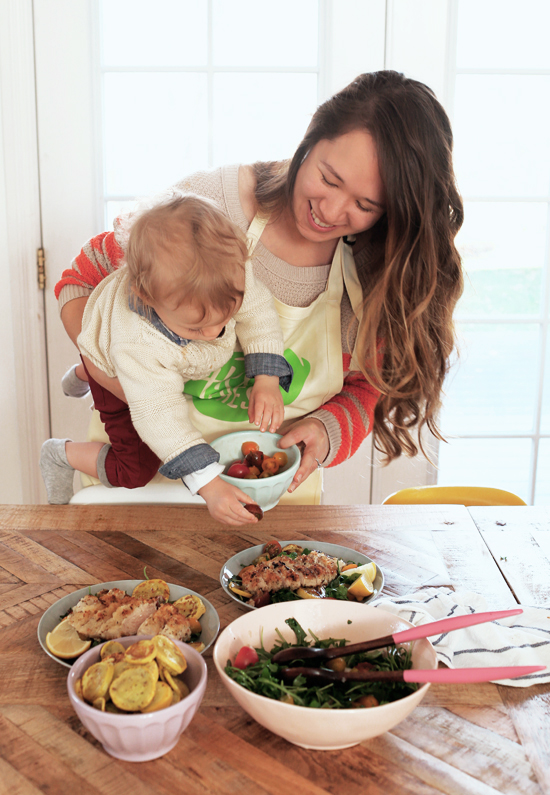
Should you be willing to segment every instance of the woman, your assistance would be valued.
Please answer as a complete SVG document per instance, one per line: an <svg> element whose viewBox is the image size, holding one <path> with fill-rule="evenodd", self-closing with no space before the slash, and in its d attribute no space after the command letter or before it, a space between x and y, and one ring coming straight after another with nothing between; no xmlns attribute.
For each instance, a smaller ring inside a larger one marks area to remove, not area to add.
<svg viewBox="0 0 550 795"><path fill-rule="evenodd" d="M177 186L210 198L254 240L254 271L274 295L285 339L285 354L296 372L285 412L282 446L303 445L302 463L288 491L293 491L320 466L334 466L352 455L372 429L376 446L389 461L404 453L412 456L419 450L412 433L426 425L440 439L436 423L442 386L454 345L452 314L463 287L460 259L453 241L463 221L462 203L455 185L452 163L452 131L444 110L429 88L394 71L364 74L318 108L293 160L224 168L194 175ZM229 365L206 382L191 382L188 388L190 412L208 440L241 427L246 384L240 355L237 351ZM74 341L78 334L85 302L93 286L117 266L122 254L114 232L93 238L56 286L63 324ZM257 521L243 507L234 524ZM92 376L116 393L116 384L106 382L92 367Z"/></svg>

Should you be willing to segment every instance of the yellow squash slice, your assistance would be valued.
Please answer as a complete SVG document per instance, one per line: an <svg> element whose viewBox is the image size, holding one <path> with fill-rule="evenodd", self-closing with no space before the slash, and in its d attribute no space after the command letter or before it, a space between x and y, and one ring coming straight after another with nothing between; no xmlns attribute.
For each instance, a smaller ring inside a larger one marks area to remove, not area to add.
<svg viewBox="0 0 550 795"><path fill-rule="evenodd" d="M83 694L82 691L82 680L80 677L75 683L75 692L78 698L82 700L84 700Z"/></svg>
<svg viewBox="0 0 550 795"><path fill-rule="evenodd" d="M123 659L114 663L114 668L113 681L116 679L126 670L134 667L132 663L130 663L123 658Z"/></svg>
<svg viewBox="0 0 550 795"><path fill-rule="evenodd" d="M252 594L243 588L235 585L229 582L228 586L229 590L230 590L237 595L244 598L251 598Z"/></svg>
<svg viewBox="0 0 550 795"><path fill-rule="evenodd" d="M109 692L112 702L120 709L126 712L142 711L150 704L154 697L156 687L156 683L151 672L143 665L136 665L121 674L111 685Z"/></svg>
<svg viewBox="0 0 550 795"><path fill-rule="evenodd" d="M296 553L297 555L301 555L303 552L303 547L300 546L296 544L291 543L282 548L282 554L292 553Z"/></svg>
<svg viewBox="0 0 550 795"><path fill-rule="evenodd" d="M184 656L180 650L172 640L166 636L160 635L156 635L153 640L156 650L156 657L158 664L168 670L171 674L176 675L183 673L187 667L187 662Z"/></svg>
<svg viewBox="0 0 550 795"><path fill-rule="evenodd" d="M90 666L84 673L82 679L82 691L84 699L92 704L98 699L106 696L112 681L114 672L114 664L110 661L100 661Z"/></svg>
<svg viewBox="0 0 550 795"><path fill-rule="evenodd" d="M205 605L198 595L188 594L174 601L174 606L184 615L188 618L194 618L198 620L206 611Z"/></svg>
<svg viewBox="0 0 550 795"><path fill-rule="evenodd" d="M124 654L126 650L124 646L120 642L116 641L108 641L101 647L100 652L100 656L102 660L109 656L117 654Z"/></svg>
<svg viewBox="0 0 550 795"><path fill-rule="evenodd" d="M126 648L124 660L132 664L145 664L154 660L156 655L156 649L153 640L141 640Z"/></svg>
<svg viewBox="0 0 550 795"><path fill-rule="evenodd" d="M153 699L146 708L142 709L142 712L147 713L163 709L172 705L173 691L165 682L157 682L155 688Z"/></svg>
<svg viewBox="0 0 550 795"><path fill-rule="evenodd" d="M170 599L170 589L168 584L162 579L149 579L137 585L132 592L132 596L143 599L160 598L166 602Z"/></svg>

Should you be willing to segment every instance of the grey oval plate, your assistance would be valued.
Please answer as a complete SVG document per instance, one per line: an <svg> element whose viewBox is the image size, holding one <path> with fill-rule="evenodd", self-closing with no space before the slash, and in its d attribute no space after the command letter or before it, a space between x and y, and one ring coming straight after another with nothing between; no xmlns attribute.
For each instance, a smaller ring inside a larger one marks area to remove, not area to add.
<svg viewBox="0 0 550 795"><path fill-rule="evenodd" d="M62 617L84 596L90 593L94 594L103 589L119 588L129 594L140 583L145 581L141 579L105 582L82 588L61 598L47 609L40 619L37 632L39 642L45 653L58 663L70 669L72 663L56 657L48 650L45 641L47 634L55 628ZM212 645L218 634L220 626L219 617L214 607L206 598L187 588L170 584L170 602L174 601L185 595L198 595L206 608L205 614L199 619L202 626L201 640L205 645L204 652Z"/></svg>
<svg viewBox="0 0 550 795"><path fill-rule="evenodd" d="M249 548L238 553L229 559L223 566L220 572L220 582L224 591L235 601L245 608L254 610L259 609L242 601L228 587L229 580L234 576L238 575L243 567L251 564L253 560L261 554L265 544L261 544ZM294 544L314 550L348 561L352 561L361 565L372 562L370 557L346 547L330 543L316 542L309 540L288 540L279 542L283 547L289 544ZM380 595L384 586L384 573L377 563L377 572L374 582L374 591L372 595L364 600L362 604L370 603Z"/></svg>

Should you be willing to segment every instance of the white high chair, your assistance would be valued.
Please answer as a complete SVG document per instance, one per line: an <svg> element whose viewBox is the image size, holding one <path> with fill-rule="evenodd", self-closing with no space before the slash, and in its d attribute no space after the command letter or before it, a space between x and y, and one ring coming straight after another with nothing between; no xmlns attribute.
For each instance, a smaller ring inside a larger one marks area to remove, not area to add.
<svg viewBox="0 0 550 795"><path fill-rule="evenodd" d="M80 475L82 487L70 500L70 504L124 504L128 505L141 504L180 504L205 505L205 501L199 495L193 496L180 480L170 480L157 473L151 482L145 486L136 489L116 488L109 488L102 484L96 479L84 474ZM108 438L98 413L94 408L87 435L87 441L96 441L109 442Z"/></svg>

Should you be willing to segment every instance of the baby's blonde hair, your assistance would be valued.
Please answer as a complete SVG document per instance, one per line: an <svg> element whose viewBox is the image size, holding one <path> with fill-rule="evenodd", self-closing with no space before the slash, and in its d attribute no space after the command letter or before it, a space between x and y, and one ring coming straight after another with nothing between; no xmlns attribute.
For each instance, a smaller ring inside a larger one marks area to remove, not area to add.
<svg viewBox="0 0 550 795"><path fill-rule="evenodd" d="M117 238L125 250L125 260L129 275L129 286L146 304L163 303L175 308L185 303L202 309L204 319L214 310L229 316L241 302L244 294L245 263L248 256L246 239L240 229L227 218L211 201L195 195L172 190L162 196L138 207L117 229Z"/></svg>

